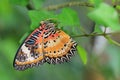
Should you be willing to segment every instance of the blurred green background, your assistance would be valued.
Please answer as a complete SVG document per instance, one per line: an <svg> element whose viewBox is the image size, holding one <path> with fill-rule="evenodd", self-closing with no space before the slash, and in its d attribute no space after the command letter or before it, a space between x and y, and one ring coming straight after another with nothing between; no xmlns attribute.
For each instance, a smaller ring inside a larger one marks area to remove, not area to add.
<svg viewBox="0 0 120 80"><path fill-rule="evenodd" d="M40 21L46 19L53 18L57 19L60 23L58 27L70 35L70 36L75 35L81 35L85 33L89 34L95 31L94 30L98 31L93 27L97 25L94 24L98 22L105 24L107 24L107 26L111 26L115 25L119 26L119 24L117 20L119 18L115 16L109 19L105 18L106 15L104 17L104 12L98 15L103 15L103 17L96 19L96 15L95 15L95 19L93 13L92 13L88 16L93 16L92 19L93 21L96 20L95 22L92 22L88 17L87 15L91 10L92 12L93 8L82 6L71 6L60 8L53 9L49 8L48 7L48 6L61 4L67 3L75 1L84 2L88 0L0 0L0 80L120 80L120 47L113 44L108 43L103 37L73 37L77 42L77 43L85 49L87 53L87 57L83 58L87 60L87 64L84 64L84 62L80 57L78 52L76 52L75 56L73 56L70 62L61 64L54 65L50 65L46 63L41 66L32 68L24 71L18 71L13 68L13 63L14 57L20 45L26 36L27 35L33 30L38 27ZM106 0L107 3L110 4L110 9L108 6L108 11L106 11L107 14L113 16L111 15L114 11L114 9L111 9L111 3L115 1L113 0ZM97 6L99 4L103 1L101 0L90 0L87 2L93 3ZM119 33L111 36L113 36L112 38L119 42L120 42L120 38ZM99 12L95 12L95 14L96 14L100 13ZM100 10L104 8L105 7L101 8L100 9ZM111 20L111 22L108 21ZM114 27L111 28L114 29ZM108 24L111 23L110 25ZM81 53L82 55L82 50Z"/></svg>

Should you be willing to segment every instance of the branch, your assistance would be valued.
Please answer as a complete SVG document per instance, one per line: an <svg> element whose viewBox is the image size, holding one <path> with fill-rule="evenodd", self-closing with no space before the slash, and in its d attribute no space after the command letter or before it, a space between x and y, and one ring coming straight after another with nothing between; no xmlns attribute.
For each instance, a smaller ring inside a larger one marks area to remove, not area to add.
<svg viewBox="0 0 120 80"><path fill-rule="evenodd" d="M113 33L90 33L92 34L88 34L78 35L74 35L71 37L87 37L100 36L104 36L109 42L114 44L118 46L120 46L120 43L117 42L109 37L109 35L115 34Z"/></svg>
<svg viewBox="0 0 120 80"><path fill-rule="evenodd" d="M91 4L87 2L70 2L66 3L57 5L52 5L45 8L47 10L55 10L66 7L77 6L81 6L90 7L94 7L93 4Z"/></svg>
<svg viewBox="0 0 120 80"><path fill-rule="evenodd" d="M91 7L94 8L94 5L92 3L86 2L68 2L66 3L54 5L51 5L47 7L43 8L46 10L55 10L66 7L79 6ZM115 9L117 5L120 5L118 3L120 2L115 2L113 5L113 6Z"/></svg>
<svg viewBox="0 0 120 80"><path fill-rule="evenodd" d="M71 37L88 37L97 36L101 36L110 35L114 33L90 33L92 34L88 34L78 35L74 35Z"/></svg>

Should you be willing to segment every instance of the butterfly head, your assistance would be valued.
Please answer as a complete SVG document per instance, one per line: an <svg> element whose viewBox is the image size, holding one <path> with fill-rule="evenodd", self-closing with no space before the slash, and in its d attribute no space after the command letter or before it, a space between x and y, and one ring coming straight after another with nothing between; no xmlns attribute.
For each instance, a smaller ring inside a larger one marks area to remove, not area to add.
<svg viewBox="0 0 120 80"><path fill-rule="evenodd" d="M40 25L47 25L44 27L57 27L58 25L58 21L53 19L48 19L43 21L42 22L41 20Z"/></svg>

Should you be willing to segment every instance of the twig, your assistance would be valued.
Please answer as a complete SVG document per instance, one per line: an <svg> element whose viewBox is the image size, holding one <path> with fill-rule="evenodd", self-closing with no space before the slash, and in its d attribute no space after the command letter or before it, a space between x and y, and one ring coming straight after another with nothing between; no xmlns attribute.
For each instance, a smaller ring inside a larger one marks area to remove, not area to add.
<svg viewBox="0 0 120 80"><path fill-rule="evenodd" d="M55 10L66 7L77 6L83 6L90 7L94 7L93 4L91 4L87 2L69 2L67 3L61 4L57 5L59 4L55 5L52 5L45 8L47 10Z"/></svg>
<svg viewBox="0 0 120 80"><path fill-rule="evenodd" d="M114 33L90 33L92 34L88 34L78 35L74 35L71 37L86 37L97 36L101 36L110 35Z"/></svg>
<svg viewBox="0 0 120 80"><path fill-rule="evenodd" d="M118 46L120 46L120 44L114 40L110 38L110 37L106 35L107 36L104 36L109 42L114 44Z"/></svg>

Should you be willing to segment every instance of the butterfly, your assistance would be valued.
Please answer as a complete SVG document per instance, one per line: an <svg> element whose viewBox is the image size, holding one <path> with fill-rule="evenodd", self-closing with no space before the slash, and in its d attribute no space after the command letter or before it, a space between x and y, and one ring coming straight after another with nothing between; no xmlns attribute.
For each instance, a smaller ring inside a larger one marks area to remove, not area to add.
<svg viewBox="0 0 120 80"><path fill-rule="evenodd" d="M21 70L19 71L25 70L29 68L32 68L33 66L37 66L41 65L46 62L50 64L61 64L61 63L69 61L71 57L75 54L77 43L68 35L63 31L59 29L56 28L56 23L55 23L50 20L40 21L40 26L31 33L24 41L19 48L14 59L13 65L16 70Z"/></svg>

